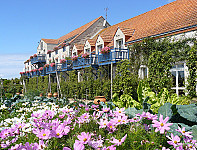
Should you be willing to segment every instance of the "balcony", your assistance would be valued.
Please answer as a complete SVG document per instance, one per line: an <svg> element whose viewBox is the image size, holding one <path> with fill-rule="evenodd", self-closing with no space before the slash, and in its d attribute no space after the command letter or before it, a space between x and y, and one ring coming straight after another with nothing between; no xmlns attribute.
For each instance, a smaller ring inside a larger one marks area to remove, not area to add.
<svg viewBox="0 0 197 150"><path fill-rule="evenodd" d="M98 65L105 65L118 62L118 61L126 59L129 59L129 50L127 49L120 49L116 48L111 50L110 51L110 52L103 54L99 53L98 56Z"/></svg>
<svg viewBox="0 0 197 150"><path fill-rule="evenodd" d="M44 69L40 71L40 76L45 76L46 74L46 68L42 68Z"/></svg>
<svg viewBox="0 0 197 150"><path fill-rule="evenodd" d="M88 58L78 57L78 59L74 61L73 62L73 69L79 69L87 67L90 67L91 63L91 58L90 57Z"/></svg>
<svg viewBox="0 0 197 150"><path fill-rule="evenodd" d="M43 63L46 62L45 56L47 55L43 54L38 54L37 57L32 58L31 60L31 64Z"/></svg>
<svg viewBox="0 0 197 150"><path fill-rule="evenodd" d="M30 77L37 77L41 74L40 73L37 69L37 71L32 72L32 76Z"/></svg>
<svg viewBox="0 0 197 150"><path fill-rule="evenodd" d="M68 71L72 70L72 60L66 60L64 64L63 62L61 67L62 71Z"/></svg>
<svg viewBox="0 0 197 150"><path fill-rule="evenodd" d="M48 65L50 66L48 67L46 67L46 74L51 74L61 71L61 64L57 63L56 62L55 66Z"/></svg>

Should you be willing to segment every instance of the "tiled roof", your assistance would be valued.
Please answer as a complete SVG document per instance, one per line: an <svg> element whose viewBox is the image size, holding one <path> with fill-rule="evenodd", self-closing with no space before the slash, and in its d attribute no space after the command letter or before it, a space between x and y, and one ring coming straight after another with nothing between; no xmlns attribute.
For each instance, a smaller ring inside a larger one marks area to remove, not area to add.
<svg viewBox="0 0 197 150"><path fill-rule="evenodd" d="M95 46L95 44L96 40L94 39L88 39L88 41L91 46Z"/></svg>
<svg viewBox="0 0 197 150"><path fill-rule="evenodd" d="M68 40L69 44L71 42L85 31L98 20L103 17L101 16L88 23L80 27L65 35L57 39L41 39L47 43L56 44L58 44L64 42L66 40Z"/></svg>
<svg viewBox="0 0 197 150"><path fill-rule="evenodd" d="M54 39L40 39L42 40L46 43L53 44L58 44L58 40Z"/></svg>
<svg viewBox="0 0 197 150"><path fill-rule="evenodd" d="M84 45L82 44L75 44L77 50L83 50L84 49Z"/></svg>
<svg viewBox="0 0 197 150"><path fill-rule="evenodd" d="M190 26L195 25L197 24L197 0L178 0L173 2L142 14L130 19L124 21L117 24L104 29L99 33L93 39L97 38L99 34L105 42L113 42L113 37L118 27L123 31L123 33L130 36L130 38L127 38L126 42L132 41L154 35L156 35L170 31ZM176 32L178 33L183 33L184 31L185 30L182 31ZM111 43L107 45L113 45ZM185 31L189 31L190 30L186 30Z"/></svg>
<svg viewBox="0 0 197 150"><path fill-rule="evenodd" d="M98 20L103 17L101 16L88 23L80 27L65 35L57 39L60 43L67 39L71 38L71 37L75 37L72 39L70 39L72 40L68 42L70 43L71 42L81 34L92 25Z"/></svg>

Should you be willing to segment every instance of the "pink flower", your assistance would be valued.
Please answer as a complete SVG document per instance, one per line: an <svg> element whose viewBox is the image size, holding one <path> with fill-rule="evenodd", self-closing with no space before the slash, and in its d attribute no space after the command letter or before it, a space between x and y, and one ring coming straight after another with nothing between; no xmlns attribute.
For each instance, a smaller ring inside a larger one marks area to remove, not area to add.
<svg viewBox="0 0 197 150"><path fill-rule="evenodd" d="M89 132L85 133L86 132L82 132L81 135L76 136L78 137L78 139L83 143L81 144L86 144L90 141L91 137L91 133L90 135Z"/></svg>
<svg viewBox="0 0 197 150"><path fill-rule="evenodd" d="M100 119L100 122L97 123L100 125L99 128L105 128L107 126L108 122L108 120L106 119Z"/></svg>
<svg viewBox="0 0 197 150"><path fill-rule="evenodd" d="M43 139L50 139L51 138L50 133L51 133L50 130L46 129L42 129L37 135L38 138Z"/></svg>
<svg viewBox="0 0 197 150"><path fill-rule="evenodd" d="M123 138L118 140L113 137L113 141L109 141L112 143L113 143L118 146L122 144L125 140L127 136L127 133Z"/></svg>
<svg viewBox="0 0 197 150"><path fill-rule="evenodd" d="M63 135L63 133L64 129L63 131L64 127L63 125L59 125L54 131L53 129L53 136L57 138L61 138Z"/></svg>
<svg viewBox="0 0 197 150"><path fill-rule="evenodd" d="M51 67L55 66L55 63L51 63L50 65Z"/></svg>
<svg viewBox="0 0 197 150"><path fill-rule="evenodd" d="M160 114L159 121L155 120L152 121L154 124L151 126L156 127L155 133L156 132L160 131L160 134L164 134L165 129L166 130L170 130L170 129L169 125L170 126L174 123L167 123L167 122L169 119L169 117L166 117L163 121L163 115Z"/></svg>
<svg viewBox="0 0 197 150"><path fill-rule="evenodd" d="M102 108L103 113L104 112L106 112L110 111L110 108L109 108L105 107L107 108Z"/></svg>
<svg viewBox="0 0 197 150"><path fill-rule="evenodd" d="M66 147L64 147L63 150L72 150L70 148Z"/></svg>
<svg viewBox="0 0 197 150"><path fill-rule="evenodd" d="M74 150L84 150L85 148L85 147L82 141L76 140L75 141L74 146Z"/></svg>
<svg viewBox="0 0 197 150"><path fill-rule="evenodd" d="M180 138L178 135L174 136L171 132L171 137L167 136L167 138L168 138L172 141L167 141L168 144L173 145L175 149L181 149L182 145L182 143L179 143L181 139Z"/></svg>
<svg viewBox="0 0 197 150"><path fill-rule="evenodd" d="M182 130L179 126L178 129L175 130L181 133L181 134L189 138L191 138L194 136L190 135L192 132L187 132L185 131L185 127L182 128Z"/></svg>

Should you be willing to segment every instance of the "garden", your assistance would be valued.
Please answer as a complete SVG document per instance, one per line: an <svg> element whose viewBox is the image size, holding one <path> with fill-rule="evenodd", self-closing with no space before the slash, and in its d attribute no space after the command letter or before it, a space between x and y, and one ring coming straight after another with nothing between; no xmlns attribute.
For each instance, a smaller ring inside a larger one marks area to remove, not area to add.
<svg viewBox="0 0 197 150"><path fill-rule="evenodd" d="M3 81L4 88L1 90L0 117L0 143L1 149L27 149L32 150L43 149L81 150L85 149L106 150L124 149L143 150L165 150L169 149L184 150L193 150L197 149L197 115L196 90L196 70L197 66L196 43L193 39L189 39L171 42L167 38L157 42L153 39L146 39L142 42L133 44L130 48L130 60L120 61L116 67L113 82L111 87L110 72L110 66L104 66L98 69L96 76L93 68L84 68L82 75L82 79L79 83L77 73L75 70L60 74L60 87L54 82L49 83L49 76L29 78L23 76L19 80ZM188 83L182 83L186 86L187 96L174 94L173 88L173 77L170 71L174 64L185 60L189 70ZM149 73L148 78L139 79L138 74L141 65L146 65L149 69ZM94 96L105 96L106 102L96 101L100 104L93 103ZM52 93L59 92L59 97L46 97L50 90ZM25 92L22 95L14 94L19 91L25 88ZM114 93L111 100L111 88ZM188 45L192 43L195 45L192 48ZM19 83L25 82L25 87Z"/></svg>

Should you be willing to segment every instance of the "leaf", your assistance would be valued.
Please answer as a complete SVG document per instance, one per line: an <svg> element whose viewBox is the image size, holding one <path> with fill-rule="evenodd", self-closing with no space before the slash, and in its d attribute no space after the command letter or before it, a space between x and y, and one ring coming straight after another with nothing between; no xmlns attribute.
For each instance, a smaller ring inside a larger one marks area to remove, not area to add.
<svg viewBox="0 0 197 150"><path fill-rule="evenodd" d="M132 118L136 116L136 114L140 113L140 114L144 111L142 109L138 110L137 109L132 107L132 109L130 106L129 108L125 110L125 114L128 115L129 118Z"/></svg>
<svg viewBox="0 0 197 150"><path fill-rule="evenodd" d="M142 93L143 93L142 90L142 81L140 81L138 85L137 91L138 97L139 102L142 103L143 96Z"/></svg>
<svg viewBox="0 0 197 150"><path fill-rule="evenodd" d="M190 135L192 135L194 140L197 140L197 125L193 125L195 126L192 126L192 134Z"/></svg>
<svg viewBox="0 0 197 150"><path fill-rule="evenodd" d="M180 115L182 117L192 122L193 122L197 123L197 113L196 109L197 111L197 106L195 104L191 104L189 105L177 105L176 108L177 106L177 111Z"/></svg>
<svg viewBox="0 0 197 150"><path fill-rule="evenodd" d="M168 116L170 120L173 114L172 113L172 109L171 108L172 104L170 103L165 103L164 105L159 108L158 112L158 116L160 116L160 114L162 114L164 119L165 118Z"/></svg>

